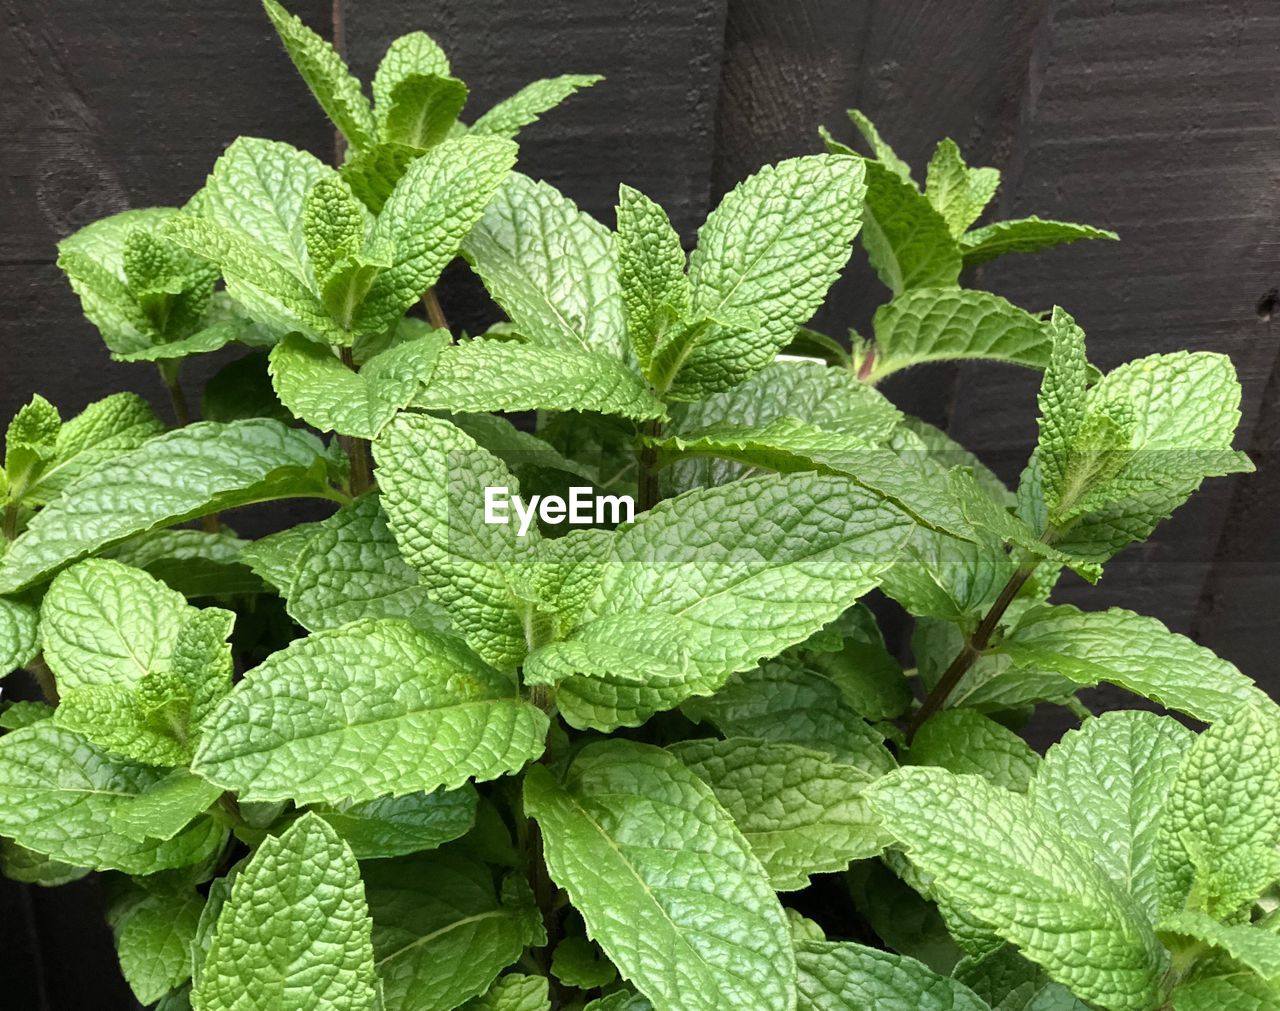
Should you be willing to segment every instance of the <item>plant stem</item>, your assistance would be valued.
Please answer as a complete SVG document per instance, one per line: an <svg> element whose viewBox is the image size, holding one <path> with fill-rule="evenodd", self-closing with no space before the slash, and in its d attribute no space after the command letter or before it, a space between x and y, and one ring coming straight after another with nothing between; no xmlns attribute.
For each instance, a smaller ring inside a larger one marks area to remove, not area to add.
<svg viewBox="0 0 1280 1011"><path fill-rule="evenodd" d="M158 364L158 368L169 395L177 427L186 426L192 422L189 406L179 378L179 364L175 361L170 362L166 361Z"/></svg>
<svg viewBox="0 0 1280 1011"><path fill-rule="evenodd" d="M649 441L659 438L662 431L662 421L653 420L645 423L641 430L642 445L638 457L638 508L642 513L651 509L661 500L661 495L657 464L658 449Z"/></svg>
<svg viewBox="0 0 1280 1011"><path fill-rule="evenodd" d="M427 314L428 320L433 327L439 329L449 330L449 325L433 286L422 295L422 301Z"/></svg>
<svg viewBox="0 0 1280 1011"><path fill-rule="evenodd" d="M929 693L911 720L907 730L908 744L922 725L943 707L948 698L988 645L989 640L1001 618L1035 568L1035 559L1022 562L1009 579L978 627Z"/></svg>
<svg viewBox="0 0 1280 1011"><path fill-rule="evenodd" d="M18 531L19 511L19 506L17 502L11 502L5 506L3 520L3 536L6 541L11 541L15 539Z"/></svg>
<svg viewBox="0 0 1280 1011"><path fill-rule="evenodd" d="M373 484L369 452L369 444L367 440L351 436L339 436L339 441L349 459L351 471L350 483L352 495L357 496L369 490ZM341 360L351 371L357 371L351 348L345 346L340 349Z"/></svg>
<svg viewBox="0 0 1280 1011"><path fill-rule="evenodd" d="M35 680L45 700L49 705L56 706L59 702L59 695L54 676L44 660L42 655L38 654L25 667Z"/></svg>

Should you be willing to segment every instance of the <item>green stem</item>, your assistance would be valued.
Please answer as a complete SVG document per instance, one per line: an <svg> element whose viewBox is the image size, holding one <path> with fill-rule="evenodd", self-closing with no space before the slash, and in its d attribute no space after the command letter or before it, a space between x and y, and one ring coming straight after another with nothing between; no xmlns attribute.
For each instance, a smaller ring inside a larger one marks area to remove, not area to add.
<svg viewBox="0 0 1280 1011"><path fill-rule="evenodd" d="M991 636L1005 612L1034 570L1037 563L1033 558L1022 562L1012 575L975 631L929 693L909 723L907 735L908 744L922 725L942 708L951 694L988 645Z"/></svg>
<svg viewBox="0 0 1280 1011"><path fill-rule="evenodd" d="M339 441L350 461L351 475L350 483L352 495L357 496L369 490L373 483L368 441L357 437L339 435ZM351 371L357 371L351 348L343 346L340 351L341 360Z"/></svg>
<svg viewBox="0 0 1280 1011"><path fill-rule="evenodd" d="M638 457L638 508L642 513L651 509L661 500L661 494L657 463L658 451L651 441L660 438L662 431L662 423L657 419L645 423L641 430L642 443Z"/></svg>
<svg viewBox="0 0 1280 1011"><path fill-rule="evenodd" d="M168 392L177 426L182 427L190 424L192 419L185 393L181 385L179 375L180 365L178 360L171 360L158 363L158 369Z"/></svg>
<svg viewBox="0 0 1280 1011"><path fill-rule="evenodd" d="M19 506L18 502L14 501L7 504L4 509L3 526L3 535L6 541L11 541L15 539L18 533L19 511Z"/></svg>

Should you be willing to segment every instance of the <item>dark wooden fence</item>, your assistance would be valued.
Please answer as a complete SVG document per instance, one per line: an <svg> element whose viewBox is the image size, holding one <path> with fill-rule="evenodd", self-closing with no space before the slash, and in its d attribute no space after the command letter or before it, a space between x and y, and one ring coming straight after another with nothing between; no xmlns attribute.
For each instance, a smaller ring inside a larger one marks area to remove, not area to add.
<svg viewBox="0 0 1280 1011"><path fill-rule="evenodd" d="M847 106L865 109L906 159L923 166L937 138L952 135L973 161L1002 168L1001 217L1033 213L1111 227L1124 239L999 262L973 280L1032 310L1060 302L1086 327L1093 359L1104 368L1149 352L1189 348L1230 352L1246 389L1240 441L1260 467L1257 476L1214 482L1146 545L1121 555L1087 597L1089 608L1120 604L1154 615L1214 648L1280 694L1271 638L1280 600L1280 382L1276 341L1258 303L1280 280L1280 5L1266 0L546 0L293 0L292 9L323 33L336 32L358 73L369 74L386 43L405 30L424 28L445 45L479 110L536 77L572 71L605 73L606 80L525 133L521 163L609 222L619 181L661 200L687 239L719 195L762 163L815 149L818 123L842 129ZM0 53L0 420L38 389L69 413L111 390L130 387L161 402L160 387L147 366L111 364L53 262L55 240L96 217L132 206L180 203L199 186L215 157L238 133L274 137L330 157L334 139L252 0L173 3L162 0L0 0L4 21ZM132 1008L116 970L93 882L55 891L0 885L0 956L7 1008ZM1006 368L965 365L907 373L888 388L902 405L945 427L1013 478L1033 440L1035 376ZM848 270L818 322L832 331L864 326L884 293L866 269ZM450 316L465 323L485 311L473 285L458 271L443 293ZM214 356L191 370L196 381L223 360ZM1084 600L1084 587L1071 585L1061 599Z"/></svg>

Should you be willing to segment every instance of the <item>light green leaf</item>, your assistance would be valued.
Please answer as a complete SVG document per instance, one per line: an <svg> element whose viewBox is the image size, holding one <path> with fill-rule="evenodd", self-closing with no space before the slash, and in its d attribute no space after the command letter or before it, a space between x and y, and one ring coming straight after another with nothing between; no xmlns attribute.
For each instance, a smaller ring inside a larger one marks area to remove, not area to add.
<svg viewBox="0 0 1280 1011"><path fill-rule="evenodd" d="M380 143L374 146L351 155L339 169L341 177L360 201L374 213L379 213L411 163L423 154L422 150L401 144Z"/></svg>
<svg viewBox="0 0 1280 1011"><path fill-rule="evenodd" d="M326 346L319 345L297 334L287 335L270 353L270 370L278 397L295 415L321 431L331 431L366 439L376 438L393 416L411 400L421 384L429 380L449 336L443 331L434 331L421 338L399 345L374 357L358 372L352 371Z"/></svg>
<svg viewBox="0 0 1280 1011"><path fill-rule="evenodd" d="M698 246L690 258L691 316L733 323L747 315L755 318L750 332L724 331L723 340L703 343L686 362L692 369L702 357L713 361L723 373L718 389L729 389L766 366L790 340L798 327L811 317L851 254L851 245L859 227L863 180L859 162L822 154L791 159L766 167L737 186L708 217L698 235Z"/></svg>
<svg viewBox="0 0 1280 1011"><path fill-rule="evenodd" d="M561 982L568 986L586 990L603 987L614 981L617 976L616 970L593 942L580 935L567 936L557 944L552 958L551 973Z"/></svg>
<svg viewBox="0 0 1280 1011"><path fill-rule="evenodd" d="M1223 719L1247 703L1264 704L1268 697L1231 664L1186 637L1171 632L1156 619L1115 608L1102 612L1082 612L1069 605L1052 605L1032 609L1020 619L1015 629L997 648L1021 667L1062 675L1083 686L1109 682L1207 722Z"/></svg>
<svg viewBox="0 0 1280 1011"><path fill-rule="evenodd" d="M200 819L168 840L135 840L117 830L112 815L124 801L147 792L165 777L166 772L111 756L52 720L45 720L0 737L0 832L26 847L73 865L144 875L201 862L221 848L226 832L208 818Z"/></svg>
<svg viewBox="0 0 1280 1011"><path fill-rule="evenodd" d="M526 622L530 610L515 568L523 559L531 559L540 535L533 527L521 538L516 524L485 524L485 487L507 487L516 495L519 486L503 464L446 420L420 415L400 415L373 446L382 505L405 562L417 569L431 599L446 608L459 631L485 660L503 669L514 667L527 653Z"/></svg>
<svg viewBox="0 0 1280 1011"><path fill-rule="evenodd" d="M623 974L661 1007L713 1011L733 1007L792 1009L794 969L786 917L750 848L708 788L668 752L622 740L589 745L576 758L563 786L541 765L530 771L525 782L525 808L542 829L547 866L555 882L567 891L593 937Z"/></svg>
<svg viewBox="0 0 1280 1011"><path fill-rule="evenodd" d="M1026 792L1040 762L1039 756L1016 734L973 709L950 709L937 713L922 725L912 740L906 764L941 767L955 773L968 773L981 776L996 786L1016 792Z"/></svg>
<svg viewBox="0 0 1280 1011"><path fill-rule="evenodd" d="M41 606L41 642L46 660L57 679L60 691L74 690L89 685L135 686L150 672L165 668L177 634L192 609L183 596L148 574L115 561L90 558L61 572L52 582Z"/></svg>
<svg viewBox="0 0 1280 1011"><path fill-rule="evenodd" d="M610 357L622 358L626 345L626 329L617 268L617 256L611 232L550 186L514 172L498 190L483 216L463 244L463 252L497 303L503 308L519 333L534 343L599 351Z"/></svg>
<svg viewBox="0 0 1280 1011"><path fill-rule="evenodd" d="M1200 735L1187 754L1170 788L1158 838L1157 889L1161 913L1168 917L1187 908L1203 910L1220 919L1233 914L1269 884L1275 872L1274 860L1261 880L1240 874L1237 862L1242 857L1257 868L1265 868L1264 854L1280 843L1280 786L1274 772L1280 765L1280 718L1270 700L1240 707L1236 713L1221 718Z"/></svg>
<svg viewBox="0 0 1280 1011"><path fill-rule="evenodd" d="M344 800L359 801L463 785L468 779L487 780L512 772L542 753L547 725L546 715L518 699L512 682L477 659L459 640L420 631L402 620L369 620L299 639L249 673L211 715L192 768L201 776L249 801L292 800L299 804Z"/></svg>
<svg viewBox="0 0 1280 1011"><path fill-rule="evenodd" d="M526 885L507 883L500 897L495 890L491 868L455 853L433 853L423 857L374 862L364 868L365 888L374 922L374 952L388 1011L449 1011L473 996L484 993L501 970L517 960L524 946L545 943L539 915Z"/></svg>
<svg viewBox="0 0 1280 1011"><path fill-rule="evenodd" d="M849 109L847 115L871 149L875 158L895 173L898 177L914 186L910 168L881 136L873 122L861 110Z"/></svg>
<svg viewBox="0 0 1280 1011"><path fill-rule="evenodd" d="M75 867L53 859L22 846L9 839L0 837L0 872L13 881L36 884L48 887L53 887L81 879L90 873L89 868Z"/></svg>
<svg viewBox="0 0 1280 1011"><path fill-rule="evenodd" d="M1226 953L1229 957L1257 973L1260 977L1275 984L1280 981L1280 936L1265 929L1245 924L1224 925L1203 912L1185 910L1164 918L1157 926L1158 932L1164 937L1172 936L1202 943Z"/></svg>
<svg viewBox="0 0 1280 1011"><path fill-rule="evenodd" d="M282 1008L321 1007L335 1011L369 1011L375 997L375 980L369 918L357 863L350 850L321 818L306 814L282 835L266 838L234 880L230 896L221 910L202 972L191 994L194 1011L277 1011Z"/></svg>
<svg viewBox="0 0 1280 1011"><path fill-rule="evenodd" d="M1072 467L1073 450L1086 414L1087 365L1083 332L1065 312L1055 306L1052 319L1043 332L1050 341L1050 354L1038 397L1040 415L1037 454L1041 475L1043 498L1051 513L1066 496L1076 496L1085 488L1067 489L1067 479Z"/></svg>
<svg viewBox="0 0 1280 1011"><path fill-rule="evenodd" d="M856 944L808 940L796 943L795 954L798 973L799 1011L848 1011L855 1008L873 1008L879 1011L988 1011L988 1006L970 990L958 981L933 972L915 959Z"/></svg>
<svg viewBox="0 0 1280 1011"><path fill-rule="evenodd" d="M45 719L51 718L54 714L54 707L39 701L20 700L6 703L4 708L0 713L0 729L9 730L17 730Z"/></svg>
<svg viewBox="0 0 1280 1011"><path fill-rule="evenodd" d="M916 288L902 293L881 307L875 314L875 356L869 378L875 382L900 369L930 361L987 359L1041 369L1048 363L1052 337L1042 320L989 292L952 288Z"/></svg>
<svg viewBox="0 0 1280 1011"><path fill-rule="evenodd" d="M999 187L1001 174L997 168L968 168L957 144L949 138L939 142L928 166L925 192L931 204L946 220L952 236L957 239L979 218Z"/></svg>
<svg viewBox="0 0 1280 1011"><path fill-rule="evenodd" d="M325 449L314 436L264 418L228 423L199 423L159 436L87 473L37 515L0 561L0 593L9 593L40 581L66 565L136 535L210 513L284 497L333 497L327 481Z"/></svg>
<svg viewBox="0 0 1280 1011"><path fill-rule="evenodd" d="M369 240L371 250L390 249L390 266L378 274L356 317L356 328L366 332L377 332L390 326L435 282L444 268L459 252L459 248L510 171L516 156L515 144L500 139L460 137L440 144L410 164L381 210Z"/></svg>
<svg viewBox="0 0 1280 1011"><path fill-rule="evenodd" d="M470 133L514 139L522 128L533 123L546 112L554 108L576 92L604 79L598 75L568 74L532 82L510 97L499 102L471 125Z"/></svg>
<svg viewBox="0 0 1280 1011"><path fill-rule="evenodd" d="M547 978L515 973L498 978L486 993L464 1005L464 1011L550 1011L551 1007L548 991Z"/></svg>
<svg viewBox="0 0 1280 1011"><path fill-rule="evenodd" d="M659 418L665 414L664 405L649 392L640 376L617 359L570 346L545 346L497 340L475 339L446 348L432 378L413 400L413 406L424 409L468 412L542 410L592 411L640 420Z"/></svg>
<svg viewBox="0 0 1280 1011"><path fill-rule="evenodd" d="M470 831L475 819L478 794L469 784L460 789L412 793L397 797L383 797L355 804L348 803L321 807L317 810L347 843L359 860L390 858L436 848Z"/></svg>
<svg viewBox="0 0 1280 1011"><path fill-rule="evenodd" d="M376 495L363 496L314 527L293 556L288 584L283 589L290 615L311 632L336 628L362 618L402 618L427 631L446 631L448 624L448 613L429 599L427 588L419 584L418 575L400 555Z"/></svg>
<svg viewBox="0 0 1280 1011"><path fill-rule="evenodd" d="M956 286L961 266L961 254L950 233L947 222L933 207L926 196L888 167L878 162L865 161L866 193L863 215L862 241L871 263L881 280L896 295L913 288L943 288Z"/></svg>
<svg viewBox="0 0 1280 1011"><path fill-rule="evenodd" d="M904 768L881 780L870 789L870 801L889 833L904 846L913 864L932 877L932 888L1017 947L1080 997L1117 1011L1146 1011L1157 1004L1163 955L1142 912L1062 830L1042 818L1026 799L973 776L960 776L935 768Z"/></svg>
<svg viewBox="0 0 1280 1011"><path fill-rule="evenodd" d="M275 0L263 0L264 7L295 66L327 115L352 146L358 148L366 146L374 140L375 128L372 111L360 85L334 47L302 23L300 19L290 14Z"/></svg>
<svg viewBox="0 0 1280 1011"><path fill-rule="evenodd" d="M1177 768L1193 739L1192 734L1173 720L1143 711L1105 713L1067 734L1047 752L1029 792L1033 802L1044 815L1088 848L1098 865L1141 906L1150 919L1156 919L1156 843L1161 813Z"/></svg>
<svg viewBox="0 0 1280 1011"><path fill-rule="evenodd" d="M1278 1005L1276 989L1252 974L1240 973L1224 976L1207 978L1180 985L1172 993L1171 1006L1174 1011L1275 1011Z"/></svg>
<svg viewBox="0 0 1280 1011"><path fill-rule="evenodd" d="M318 521L296 525L263 537L244 546L241 550L241 558L258 576L285 595L289 592L294 576L295 564L304 546L319 532L321 525ZM340 510L337 515L351 515Z"/></svg>
<svg viewBox="0 0 1280 1011"><path fill-rule="evenodd" d="M380 133L392 103L392 95L396 86L412 75L429 75L448 76L450 72L449 60L441 47L424 32L416 31L396 38L387 49L376 71L372 86L376 114Z"/></svg>
<svg viewBox="0 0 1280 1011"><path fill-rule="evenodd" d="M143 1004L152 1004L191 976L191 948L205 899L193 889L185 888L176 891L162 890L142 892L135 901L130 902L120 918L113 925L118 956L122 972L138 1001Z"/></svg>
<svg viewBox="0 0 1280 1011"><path fill-rule="evenodd" d="M360 254L364 247L369 215L340 178L323 177L308 190L303 204L302 229L313 276L319 287L323 288L334 271L343 261Z"/></svg>
<svg viewBox="0 0 1280 1011"><path fill-rule="evenodd" d="M653 1006L645 997L628 990L620 990L585 1005L583 1011L653 1011Z"/></svg>
<svg viewBox="0 0 1280 1011"><path fill-rule="evenodd" d="M179 715L174 719L151 719L143 706L143 691L158 693L161 710L181 714L189 710L189 701L176 693L167 692L170 682L165 672L143 679L136 690L122 685L91 685L69 691L62 696L55 718L59 725L73 731L92 744L116 755L147 765L167 767L186 765L192 755L186 721Z"/></svg>
<svg viewBox="0 0 1280 1011"><path fill-rule="evenodd" d="M0 597L0 673L0 678L17 668L27 665L40 651L39 635L39 609L22 598Z"/></svg>
<svg viewBox="0 0 1280 1011"><path fill-rule="evenodd" d="M1000 221L969 232L960 237L960 245L965 267L971 267L1008 253L1028 253L1085 239L1103 239L1118 240L1119 236L1114 232L1086 225L1044 220L1033 216L1022 219Z"/></svg>
<svg viewBox="0 0 1280 1011"><path fill-rule="evenodd" d="M381 128L383 141L426 150L443 141L454 127L468 96L468 89L462 81L448 76L415 73L407 76L396 83L391 92L390 103L383 114Z"/></svg>
<svg viewBox="0 0 1280 1011"><path fill-rule="evenodd" d="M111 811L111 823L114 830L139 842L149 839L168 840L177 835L202 813L218 800L221 790L183 769L175 769L163 778L148 786L143 792L120 800Z"/></svg>
<svg viewBox="0 0 1280 1011"><path fill-rule="evenodd" d="M694 740L674 745L669 749L715 792L767 872L771 885L780 892L807 888L810 874L843 871L851 861L879 855L887 840L861 794L873 777L855 766L835 763L829 756L797 746L742 738L724 740Z"/></svg>
<svg viewBox="0 0 1280 1011"><path fill-rule="evenodd" d="M619 274L630 342L642 367L647 371L653 359L653 353L668 327L678 322L688 312L691 296L686 270L686 257L679 238L662 207L638 191L623 184L619 190L616 238Z"/></svg>

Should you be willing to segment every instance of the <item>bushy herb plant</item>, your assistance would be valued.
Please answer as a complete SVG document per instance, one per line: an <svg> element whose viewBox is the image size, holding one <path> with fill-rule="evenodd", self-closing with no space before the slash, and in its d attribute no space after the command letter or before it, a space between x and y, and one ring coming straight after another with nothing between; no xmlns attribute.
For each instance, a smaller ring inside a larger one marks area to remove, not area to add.
<svg viewBox="0 0 1280 1011"><path fill-rule="evenodd" d="M1251 469L1231 447L1241 394L1230 360L1213 353L1155 354L1099 375L1068 313L1037 314L959 284L965 266L1109 232L1034 218L974 226L1000 184L996 169L970 167L950 140L938 145L922 189L864 116L852 114L870 157L826 136L828 151L762 168L709 214L689 258L659 205L624 185L613 232L549 186L514 172L516 132L595 77L542 80L465 125L466 90L433 40L415 32L392 44L367 94L330 45L268 0L264 3L291 57L347 143L339 169L279 141L240 138L185 207L128 211L64 239L59 262L116 359L155 362L174 392L175 427L130 393L106 397L68 421L38 396L9 424L4 458L0 668L31 671L45 700L10 702L0 715L0 858L9 877L50 886L102 871L123 973L140 1001L170 1011L449 1011L819 1009L1210 1011L1280 1007L1280 720L1275 705L1237 669L1149 616L1049 602L1064 568L1096 581L1114 554L1145 538L1207 478ZM898 411L875 387L890 373L947 359L977 359L1041 370L1039 442L1014 491L943 433ZM858 239L890 295L852 349L806 328ZM485 522L485 491L548 496L577 489L638 502L633 521L517 526ZM461 254L508 318L477 337L449 331L432 286ZM233 533L231 508L299 497L332 503L332 515L250 542ZM181 361L235 343L248 348L209 384L197 423L181 398ZM1066 707L1080 723L1041 757L1017 733L1036 706ZM1090 715L1077 693L1106 681L1188 719L1142 710ZM910 669L887 649L866 597L911 616Z"/></svg>

